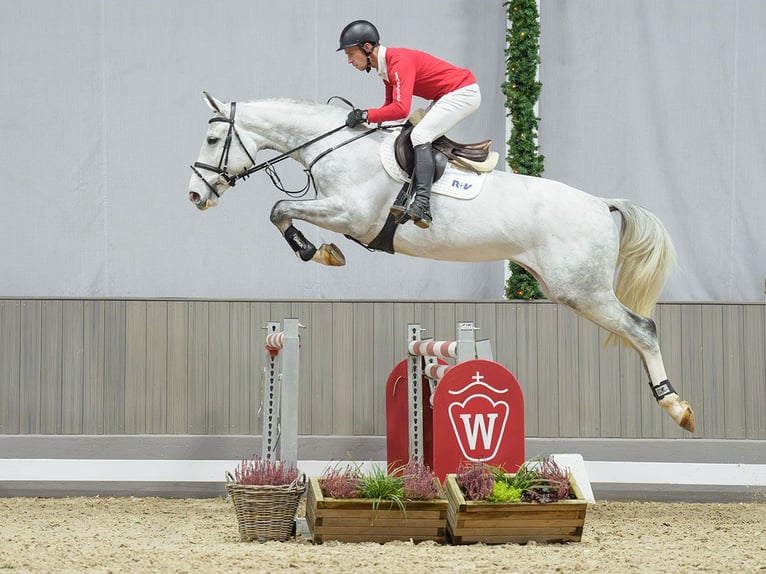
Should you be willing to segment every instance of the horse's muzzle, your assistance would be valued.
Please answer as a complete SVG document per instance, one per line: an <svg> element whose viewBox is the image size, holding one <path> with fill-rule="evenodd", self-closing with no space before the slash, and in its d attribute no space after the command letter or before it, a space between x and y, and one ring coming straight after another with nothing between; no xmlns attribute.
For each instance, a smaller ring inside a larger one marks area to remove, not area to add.
<svg viewBox="0 0 766 574"><path fill-rule="evenodd" d="M189 199L199 210L204 211L210 207L214 207L217 203L209 198L203 202L201 197L198 193L194 192L189 192Z"/></svg>

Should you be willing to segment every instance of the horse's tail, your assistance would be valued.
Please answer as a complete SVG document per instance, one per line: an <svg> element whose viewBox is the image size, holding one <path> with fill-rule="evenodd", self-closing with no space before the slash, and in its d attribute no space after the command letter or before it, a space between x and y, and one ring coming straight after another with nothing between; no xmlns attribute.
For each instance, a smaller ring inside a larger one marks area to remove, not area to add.
<svg viewBox="0 0 766 574"><path fill-rule="evenodd" d="M655 306L661 292L675 263L675 250L667 230L658 218L650 212L628 200L612 199L606 201L612 211L618 211L622 217L615 295L624 305L641 316L651 317Z"/></svg>

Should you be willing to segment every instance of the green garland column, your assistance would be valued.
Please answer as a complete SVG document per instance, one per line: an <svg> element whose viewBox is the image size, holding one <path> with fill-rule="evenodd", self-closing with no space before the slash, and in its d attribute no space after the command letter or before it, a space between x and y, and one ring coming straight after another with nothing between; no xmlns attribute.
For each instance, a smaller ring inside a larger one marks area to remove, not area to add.
<svg viewBox="0 0 766 574"><path fill-rule="evenodd" d="M539 118L535 114L534 108L539 96L541 85L537 80L537 69L540 62L539 49L539 16L536 0L511 0L505 3L510 25L506 34L506 45L507 81L502 84L502 90L506 97L507 116L511 118L512 129L508 145L507 163L515 173L533 176L542 175L544 157L538 153L539 147L536 143ZM510 299L538 299L545 298L536 280L522 267L510 261L509 268L512 274L505 286L506 297Z"/></svg>

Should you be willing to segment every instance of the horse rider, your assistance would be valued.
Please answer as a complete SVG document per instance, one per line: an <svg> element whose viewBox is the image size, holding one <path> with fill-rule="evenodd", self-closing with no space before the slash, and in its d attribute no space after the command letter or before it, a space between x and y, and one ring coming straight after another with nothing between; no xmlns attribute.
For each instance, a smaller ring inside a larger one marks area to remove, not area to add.
<svg viewBox="0 0 766 574"><path fill-rule="evenodd" d="M365 20L356 20L347 25L341 32L338 51L343 50L352 66L368 73L374 67L385 85L385 102L380 108L356 109L349 113L346 124L350 128L362 122L378 123L409 118L413 95L432 101L421 121L416 124L411 133L415 162L413 174L415 196L409 209L404 205L393 205L390 212L398 217L406 213L418 227L428 228L432 220L430 209L430 192L433 181L434 165L432 142L447 132L479 108L481 101L480 89L472 72L468 69L460 68L424 52L405 48L387 48L380 44L379 32L373 24Z"/></svg>

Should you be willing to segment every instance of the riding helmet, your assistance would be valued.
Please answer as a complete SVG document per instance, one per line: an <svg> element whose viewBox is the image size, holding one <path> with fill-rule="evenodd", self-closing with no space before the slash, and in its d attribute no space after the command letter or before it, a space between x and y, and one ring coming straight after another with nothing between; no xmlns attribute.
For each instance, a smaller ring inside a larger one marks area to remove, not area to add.
<svg viewBox="0 0 766 574"><path fill-rule="evenodd" d="M340 51L350 47L361 45L368 42L375 46L379 44L380 40L378 31L374 25L368 21L364 20L356 20L347 25L342 31L340 35L339 48L335 51Z"/></svg>

